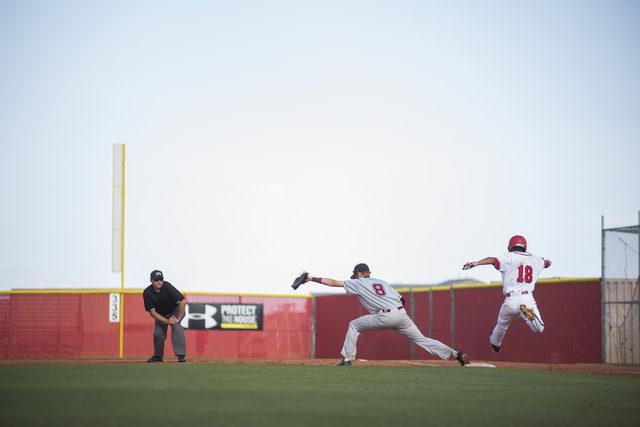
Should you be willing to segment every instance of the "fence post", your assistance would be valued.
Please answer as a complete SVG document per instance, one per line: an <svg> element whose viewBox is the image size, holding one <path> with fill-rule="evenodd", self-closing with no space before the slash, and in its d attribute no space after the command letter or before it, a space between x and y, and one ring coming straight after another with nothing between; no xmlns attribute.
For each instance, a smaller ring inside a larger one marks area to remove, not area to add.
<svg viewBox="0 0 640 427"><path fill-rule="evenodd" d="M410 291L409 306L411 313L411 317L410 315L411 320L415 322L415 306L414 301L413 286L410 286ZM410 341L410 358L411 360L415 360L415 343L412 341Z"/></svg>
<svg viewBox="0 0 640 427"><path fill-rule="evenodd" d="M451 301L451 348L455 348L455 335L454 331L455 323L455 304L454 289L453 284L450 289Z"/></svg>
<svg viewBox="0 0 640 427"><path fill-rule="evenodd" d="M606 363L606 349L605 326L606 311L605 296L605 241L604 218L604 214L601 217L601 284L601 335L602 359L602 363Z"/></svg>
<svg viewBox="0 0 640 427"><path fill-rule="evenodd" d="M312 337L311 350L311 358L315 360L316 350L316 297L314 294L312 297L312 318L311 333Z"/></svg>
<svg viewBox="0 0 640 427"><path fill-rule="evenodd" d="M433 339L433 297L432 299L433 293L433 289L432 287L429 291L429 337Z"/></svg>

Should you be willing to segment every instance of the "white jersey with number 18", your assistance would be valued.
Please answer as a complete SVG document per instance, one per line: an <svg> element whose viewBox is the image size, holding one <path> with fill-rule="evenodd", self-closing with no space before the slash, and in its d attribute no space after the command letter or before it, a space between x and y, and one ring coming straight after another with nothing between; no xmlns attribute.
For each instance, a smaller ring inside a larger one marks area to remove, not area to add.
<svg viewBox="0 0 640 427"><path fill-rule="evenodd" d="M494 267L500 271L502 275L503 289L503 294L507 294L513 292L533 291L537 280L545 265L545 260L539 256L526 252L509 252L495 258Z"/></svg>

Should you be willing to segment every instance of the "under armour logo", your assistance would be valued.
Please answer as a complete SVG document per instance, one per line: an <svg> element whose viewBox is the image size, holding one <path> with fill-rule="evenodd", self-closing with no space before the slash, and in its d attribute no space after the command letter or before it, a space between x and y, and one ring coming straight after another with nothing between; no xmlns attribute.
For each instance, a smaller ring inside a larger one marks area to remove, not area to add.
<svg viewBox="0 0 640 427"><path fill-rule="evenodd" d="M215 327L219 323L214 319L214 315L217 313L217 309L215 306L207 304L193 304L196 306L204 306L204 313L198 312L190 313L190 304L186 304L184 317L181 322L181 324L185 329L189 329L189 320L204 320L205 329L210 329Z"/></svg>

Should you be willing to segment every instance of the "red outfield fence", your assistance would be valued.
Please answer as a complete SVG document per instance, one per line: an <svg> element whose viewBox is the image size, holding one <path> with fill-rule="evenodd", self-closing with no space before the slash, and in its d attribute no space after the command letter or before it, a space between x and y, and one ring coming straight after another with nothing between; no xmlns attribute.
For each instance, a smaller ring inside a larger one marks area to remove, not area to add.
<svg viewBox="0 0 640 427"><path fill-rule="evenodd" d="M496 323L500 306L504 300L501 284L459 286L405 291L401 292L406 301L405 308L423 334L438 340L458 350L466 352L472 360L544 363L602 363L601 312L601 291L599 279L583 279L561 280L538 280L534 294L546 328L542 334L533 333L524 320L517 319L512 322L502 344L502 353L494 354L489 343L489 335ZM338 296L316 297L316 358L338 358L350 320L365 313L356 296ZM396 332L387 330L363 333L358 343L358 358L375 360L400 359L430 359L435 357Z"/></svg>
<svg viewBox="0 0 640 427"><path fill-rule="evenodd" d="M601 279L555 279L538 281L535 295L545 326L543 334L534 334L523 320L517 319L512 323L503 342L501 355L494 355L487 338L495 324L503 298L500 284L423 289L401 292L407 301L406 309L424 334L467 353L472 360L544 363L602 363ZM309 297L206 294L184 293L189 304L263 304L263 330L185 330L189 357L242 358L341 358L340 352L350 320L367 313L354 295L332 295ZM0 292L0 359L45 358L120 358L120 322L111 322L110 293L120 293L115 291L20 291ZM122 358L152 356L153 320L144 309L141 290L122 292ZM412 359L425 360L433 357L421 348L413 345L408 339L393 331L377 331L362 334L358 344L358 358L374 360ZM173 356L169 337L165 347L165 357Z"/></svg>
<svg viewBox="0 0 640 427"><path fill-rule="evenodd" d="M0 359L45 358L117 358L120 354L120 322L110 322L110 295L119 291L67 291L36 292L14 291L0 295ZM244 304L263 304L263 330L185 330L188 353L189 357L250 358L311 358L312 330L312 298L296 297L191 294L184 292L188 303L200 304L213 303ZM150 357L153 353L153 320L145 310L141 291L124 291L123 300L122 357ZM169 336L165 346L165 357L174 357Z"/></svg>

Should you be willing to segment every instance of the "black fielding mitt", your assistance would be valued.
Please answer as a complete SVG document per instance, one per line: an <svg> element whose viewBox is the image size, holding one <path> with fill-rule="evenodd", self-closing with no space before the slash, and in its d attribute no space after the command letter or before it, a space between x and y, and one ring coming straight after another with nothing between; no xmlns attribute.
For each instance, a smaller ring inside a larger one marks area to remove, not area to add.
<svg viewBox="0 0 640 427"><path fill-rule="evenodd" d="M299 286L300 286L305 283L306 283L308 275L309 274L305 271L299 276L295 279L292 285L293 290L297 290Z"/></svg>

